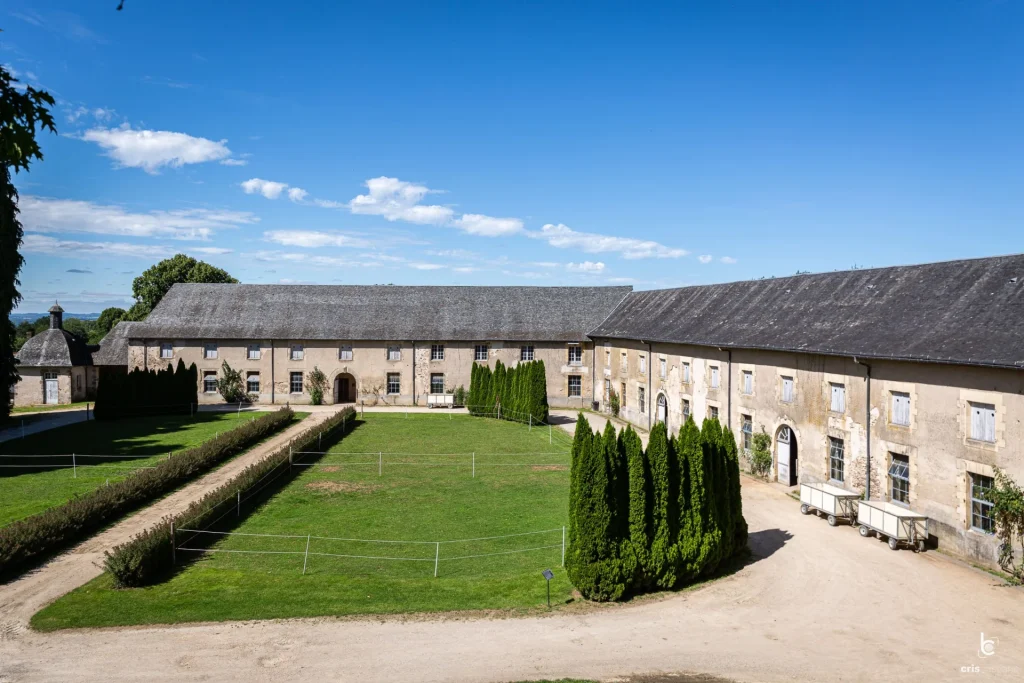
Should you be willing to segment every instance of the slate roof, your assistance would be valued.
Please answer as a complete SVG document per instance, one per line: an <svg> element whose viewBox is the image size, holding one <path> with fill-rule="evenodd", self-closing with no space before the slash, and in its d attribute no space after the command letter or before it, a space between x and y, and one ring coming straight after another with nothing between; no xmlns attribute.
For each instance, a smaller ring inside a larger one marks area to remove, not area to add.
<svg viewBox="0 0 1024 683"><path fill-rule="evenodd" d="M23 346L16 354L19 366L65 367L87 365L91 364L91 347L71 334L61 329L48 329L27 340Z"/></svg>
<svg viewBox="0 0 1024 683"><path fill-rule="evenodd" d="M128 333L133 323L124 321L116 324L101 341L99 345L92 354L92 364L100 366L120 365L127 366L128 362Z"/></svg>
<svg viewBox="0 0 1024 683"><path fill-rule="evenodd" d="M502 287L196 284L175 284L142 323L135 323L130 331L132 338L350 340L551 341L578 341L586 338L587 331L597 326L633 288L629 287Z"/></svg>
<svg viewBox="0 0 1024 683"><path fill-rule="evenodd" d="M591 329L590 336L735 348L763 349L903 360L1024 368L1024 254L908 266L858 270L630 293L605 321Z"/></svg>

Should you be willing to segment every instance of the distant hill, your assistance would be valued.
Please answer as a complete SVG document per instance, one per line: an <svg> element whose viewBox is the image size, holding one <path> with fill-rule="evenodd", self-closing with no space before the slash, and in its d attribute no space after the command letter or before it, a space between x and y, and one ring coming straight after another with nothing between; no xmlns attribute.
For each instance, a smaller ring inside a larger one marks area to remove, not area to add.
<svg viewBox="0 0 1024 683"><path fill-rule="evenodd" d="M12 313L10 316L11 321L16 325L23 321L32 322L41 317L48 317L48 312L32 313L22 313ZM64 312L63 319L75 318L83 320L94 320L98 318L101 313L74 313Z"/></svg>

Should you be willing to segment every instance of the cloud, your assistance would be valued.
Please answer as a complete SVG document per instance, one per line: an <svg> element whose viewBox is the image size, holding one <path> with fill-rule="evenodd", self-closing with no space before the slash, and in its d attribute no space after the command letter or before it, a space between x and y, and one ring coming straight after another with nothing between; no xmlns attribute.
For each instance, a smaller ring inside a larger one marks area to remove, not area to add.
<svg viewBox="0 0 1024 683"><path fill-rule="evenodd" d="M87 233L137 237L161 237L183 240L206 240L218 229L234 228L242 225L256 223L259 219L251 213L224 210L194 209L140 213L128 212L121 206L96 204L88 201L57 199L23 194L20 200L21 220L26 230L39 233Z"/></svg>
<svg viewBox="0 0 1024 683"><path fill-rule="evenodd" d="M713 259L712 255L708 254L703 255L699 255L698 258L699 262L703 264L709 264Z"/></svg>
<svg viewBox="0 0 1024 683"><path fill-rule="evenodd" d="M84 274L92 274L92 271L84 269L73 269L75 268L66 270L67 273Z"/></svg>
<svg viewBox="0 0 1024 683"><path fill-rule="evenodd" d="M308 194L305 190L296 187L292 187L287 183L273 181L257 178L252 178L239 184L246 194L260 194L264 197L271 200L277 200L286 189L288 198L294 202L301 202Z"/></svg>
<svg viewBox="0 0 1024 683"><path fill-rule="evenodd" d="M219 161L221 165L237 167L244 166L248 165L248 160L244 159L229 158Z"/></svg>
<svg viewBox="0 0 1024 683"><path fill-rule="evenodd" d="M319 248L332 246L337 247L365 247L370 245L368 240L339 233L299 230L278 230L264 232L264 238L272 242L287 246L294 246L310 248Z"/></svg>
<svg viewBox="0 0 1024 683"><path fill-rule="evenodd" d="M351 213L382 216L389 221L399 220L419 224L444 225L452 220L454 213L450 208L438 205L425 205L419 204L427 194L436 193L425 186L383 176L367 180L365 184L368 190L367 194L358 195L347 203Z"/></svg>
<svg viewBox="0 0 1024 683"><path fill-rule="evenodd" d="M447 267L441 264L431 263L409 263L409 267L419 270L427 271L438 270Z"/></svg>
<svg viewBox="0 0 1024 683"><path fill-rule="evenodd" d="M468 266L459 266L457 267L453 267L452 270L454 272L466 274L476 272L482 269L478 267Z"/></svg>
<svg viewBox="0 0 1024 683"><path fill-rule="evenodd" d="M737 259L733 257L726 256L722 256L720 260L723 264L733 264L737 263Z"/></svg>
<svg viewBox="0 0 1024 683"><path fill-rule="evenodd" d="M497 218L479 214L464 214L460 217L452 221L452 225L470 234L485 236L502 236L518 233L523 230L523 222L516 218Z"/></svg>
<svg viewBox="0 0 1024 683"><path fill-rule="evenodd" d="M579 263L568 263L566 266L566 270L573 272L587 273L594 274L603 272L605 268L605 264L602 262L597 262L586 261Z"/></svg>
<svg viewBox="0 0 1024 683"><path fill-rule="evenodd" d="M531 237L547 241L549 245L558 248L575 248L587 253L618 253L627 259L662 258L680 258L688 253L685 249L671 248L657 242L632 238L609 236L575 231L563 224L545 224L540 231L527 233Z"/></svg>
<svg viewBox="0 0 1024 683"><path fill-rule="evenodd" d="M317 199L313 199L312 203L317 206L323 208L335 209L336 208L345 208L348 206L344 203L331 200Z"/></svg>
<svg viewBox="0 0 1024 683"><path fill-rule="evenodd" d="M187 252L208 255L225 255L233 252L233 249L220 247L186 247Z"/></svg>
<svg viewBox="0 0 1024 683"><path fill-rule="evenodd" d="M226 140L215 141L182 133L169 131L137 130L126 124L117 128L105 128L99 127L87 130L82 134L81 139L96 143L121 167L141 168L148 173L155 173L164 166L178 168L184 165L216 161L230 157L231 151L226 145Z"/></svg>
<svg viewBox="0 0 1024 683"><path fill-rule="evenodd" d="M275 263L287 262L292 263L299 263L310 266L335 268L342 267L373 267L378 268L384 265L377 261L361 261L348 257L338 257L316 254L267 251L258 251L242 255L260 262Z"/></svg>
<svg viewBox="0 0 1024 683"><path fill-rule="evenodd" d="M57 256L88 258L100 256L134 257L152 259L161 259L173 255L174 251L164 246L109 242L87 242L64 240L57 239L49 236L29 233L25 235L22 250L27 253L39 253Z"/></svg>

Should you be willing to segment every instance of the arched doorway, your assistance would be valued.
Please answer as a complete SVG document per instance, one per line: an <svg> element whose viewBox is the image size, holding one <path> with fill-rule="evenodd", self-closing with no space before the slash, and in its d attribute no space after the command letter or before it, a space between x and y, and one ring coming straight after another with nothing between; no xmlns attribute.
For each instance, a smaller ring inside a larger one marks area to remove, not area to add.
<svg viewBox="0 0 1024 683"><path fill-rule="evenodd" d="M334 403L354 403L356 399L356 383L355 379L351 374L345 373L338 374L334 381Z"/></svg>
<svg viewBox="0 0 1024 683"><path fill-rule="evenodd" d="M798 448L796 435L788 425L782 425L779 429L776 436L776 459L777 481L788 486L793 486L797 485L798 463Z"/></svg>
<svg viewBox="0 0 1024 683"><path fill-rule="evenodd" d="M667 400L664 394L659 393L657 399L657 404L656 421L665 423L667 428Z"/></svg>

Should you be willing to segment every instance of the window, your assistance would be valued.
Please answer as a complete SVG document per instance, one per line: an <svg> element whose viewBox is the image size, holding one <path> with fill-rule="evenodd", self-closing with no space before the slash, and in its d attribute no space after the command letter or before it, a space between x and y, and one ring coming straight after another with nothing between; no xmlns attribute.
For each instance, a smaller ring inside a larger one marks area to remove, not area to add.
<svg viewBox="0 0 1024 683"><path fill-rule="evenodd" d="M444 361L444 344L431 344L431 352L430 361Z"/></svg>
<svg viewBox="0 0 1024 683"><path fill-rule="evenodd" d="M666 358L659 358L660 364L659 373L661 379L665 379L667 375L667 362Z"/></svg>
<svg viewBox="0 0 1024 683"><path fill-rule="evenodd" d="M52 380L56 380L58 377L57 373L52 371L46 371L48 372L44 372L44 379Z"/></svg>
<svg viewBox="0 0 1024 683"><path fill-rule="evenodd" d="M247 360L259 360L261 357L261 348L259 344L250 344L247 348Z"/></svg>
<svg viewBox="0 0 1024 683"><path fill-rule="evenodd" d="M844 482L844 440L837 438L829 437L829 465L830 479L840 483Z"/></svg>
<svg viewBox="0 0 1024 683"><path fill-rule="evenodd" d="M582 381L580 375L568 375L568 397L582 397Z"/></svg>
<svg viewBox="0 0 1024 683"><path fill-rule="evenodd" d="M607 403L610 399L611 389L611 380L605 378L604 387L604 399Z"/></svg>
<svg viewBox="0 0 1024 683"><path fill-rule="evenodd" d="M624 382L620 384L620 395L619 393L621 404L619 409L625 409L627 401L626 385Z"/></svg>
<svg viewBox="0 0 1024 683"><path fill-rule="evenodd" d="M719 388L720 384L719 366L711 366L710 369L711 384L711 388L715 389Z"/></svg>
<svg viewBox="0 0 1024 683"><path fill-rule="evenodd" d="M973 440L982 441L991 443L995 443L995 406L991 404L972 403L970 403L971 417L971 425L970 438Z"/></svg>
<svg viewBox="0 0 1024 683"><path fill-rule="evenodd" d="M444 379L444 373L432 373L430 377L430 392L433 394L445 394Z"/></svg>
<svg viewBox="0 0 1024 683"><path fill-rule="evenodd" d="M301 394L303 391L303 373L298 371L290 372L290 393L295 394Z"/></svg>
<svg viewBox="0 0 1024 683"><path fill-rule="evenodd" d="M475 345L474 356L474 360L484 362L488 361L488 345L485 344Z"/></svg>
<svg viewBox="0 0 1024 683"><path fill-rule="evenodd" d="M710 419L719 420L719 410L717 406L709 406L709 412L708 416Z"/></svg>
<svg viewBox="0 0 1024 683"><path fill-rule="evenodd" d="M830 409L832 412L841 413L845 412L845 385L837 383L830 383L831 396L830 401Z"/></svg>
<svg viewBox="0 0 1024 683"><path fill-rule="evenodd" d="M691 366L689 362L683 362L682 364L683 376L682 381L687 384L691 382Z"/></svg>
<svg viewBox="0 0 1024 683"><path fill-rule="evenodd" d="M206 343L204 346L204 359L216 359L218 356L218 349L216 343Z"/></svg>
<svg viewBox="0 0 1024 683"><path fill-rule="evenodd" d="M396 395L400 393L400 373L387 373L387 393L390 395Z"/></svg>
<svg viewBox="0 0 1024 683"><path fill-rule="evenodd" d="M292 345L290 349L290 360L295 361L299 361L304 359L304 349L303 345Z"/></svg>
<svg viewBox="0 0 1024 683"><path fill-rule="evenodd" d="M610 349L606 349L606 367L610 368L611 364L611 351Z"/></svg>
<svg viewBox="0 0 1024 683"><path fill-rule="evenodd" d="M792 403L794 399L794 379L790 376L782 376L782 393L781 400L785 403Z"/></svg>
<svg viewBox="0 0 1024 683"><path fill-rule="evenodd" d="M893 502L897 502L905 504L909 504L909 457L904 455L894 454L890 454L891 460L888 474L890 479L890 497Z"/></svg>
<svg viewBox="0 0 1024 683"><path fill-rule="evenodd" d="M891 423L897 425L910 426L910 397L909 393L897 392L892 392Z"/></svg>
<svg viewBox="0 0 1024 683"><path fill-rule="evenodd" d="M620 371L625 374L628 370L628 355L626 351L621 352L620 365Z"/></svg>
<svg viewBox="0 0 1024 683"><path fill-rule="evenodd" d="M646 374L646 355L639 355L639 367L638 369L640 374Z"/></svg>
<svg viewBox="0 0 1024 683"><path fill-rule="evenodd" d="M396 346L389 346L387 350L387 360L392 361L401 361L401 351L400 347Z"/></svg>
<svg viewBox="0 0 1024 683"><path fill-rule="evenodd" d="M526 345L521 347L520 352L520 361L534 361L534 345Z"/></svg>
<svg viewBox="0 0 1024 683"><path fill-rule="evenodd" d="M645 413L645 387L638 387L638 401L639 409L640 413Z"/></svg>
<svg viewBox="0 0 1024 683"><path fill-rule="evenodd" d="M749 415L741 415L742 446L745 451L750 451L752 447L753 426L752 421L752 417Z"/></svg>
<svg viewBox="0 0 1024 683"><path fill-rule="evenodd" d="M690 417L691 413L691 407L690 400L686 399L682 399L682 412L683 420L686 421Z"/></svg>
<svg viewBox="0 0 1024 683"><path fill-rule="evenodd" d="M339 360L344 361L352 361L354 356L353 349L352 345L342 345L339 349Z"/></svg>
<svg viewBox="0 0 1024 683"><path fill-rule="evenodd" d="M583 359L583 348L579 345L570 345L568 348L568 365L582 365Z"/></svg>
<svg viewBox="0 0 1024 683"><path fill-rule="evenodd" d="M260 376L258 372L250 372L247 374L246 389L248 393L258 394L260 390Z"/></svg>
<svg viewBox="0 0 1024 683"><path fill-rule="evenodd" d="M743 371L743 394L748 395L753 395L753 375L752 371Z"/></svg>
<svg viewBox="0 0 1024 683"><path fill-rule="evenodd" d="M994 484L993 478L972 473L968 473L971 490L971 528L989 534L994 533L994 505L990 499L990 491Z"/></svg>
<svg viewBox="0 0 1024 683"><path fill-rule="evenodd" d="M76 379L76 389L81 392L82 386L82 376L77 374Z"/></svg>
<svg viewBox="0 0 1024 683"><path fill-rule="evenodd" d="M160 357L164 359L168 359L173 357L173 347L172 343L165 343L160 344Z"/></svg>
<svg viewBox="0 0 1024 683"><path fill-rule="evenodd" d="M217 375L216 371L204 371L203 376L203 391L206 393L217 393Z"/></svg>

